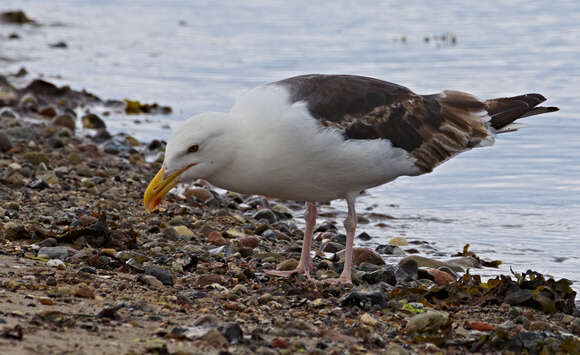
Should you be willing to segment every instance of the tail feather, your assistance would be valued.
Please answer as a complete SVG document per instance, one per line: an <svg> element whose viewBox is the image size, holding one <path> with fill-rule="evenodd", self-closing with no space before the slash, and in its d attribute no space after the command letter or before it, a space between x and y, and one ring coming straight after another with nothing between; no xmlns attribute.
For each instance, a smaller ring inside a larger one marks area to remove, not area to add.
<svg viewBox="0 0 580 355"><path fill-rule="evenodd" d="M491 99L484 102L485 108L491 118L490 122L491 126L499 132L511 131L512 129L501 130L520 118L544 113L558 111L558 107L552 107L536 106L547 100L542 94L532 93L523 95L511 97Z"/></svg>

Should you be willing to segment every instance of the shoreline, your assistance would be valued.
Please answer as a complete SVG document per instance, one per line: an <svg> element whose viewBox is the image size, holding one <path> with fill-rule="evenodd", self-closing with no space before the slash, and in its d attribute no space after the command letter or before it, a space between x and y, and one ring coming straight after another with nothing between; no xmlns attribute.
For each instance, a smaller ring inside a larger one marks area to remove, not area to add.
<svg viewBox="0 0 580 355"><path fill-rule="evenodd" d="M394 240L383 248L383 253L406 252L408 256L397 264L386 265L377 251L361 247L352 286L335 286L310 282L299 276L288 279L269 277L262 270L272 268L292 268L299 256L302 233L294 221L298 204L230 193L220 194L204 183L170 195L160 211L148 215L141 205L142 194L161 161L148 162L145 156L162 152L162 142L145 145L128 135L108 135L105 128L86 128L96 132L91 137L75 135L79 121L75 111L109 103L114 110L125 110L122 101L104 101L87 92L55 86L45 81L32 80L25 88L15 88L8 77L1 77L0 116L0 233L0 303L0 350L25 352L144 353L296 353L354 353L365 352L398 354L441 351L446 353L504 351L519 352L559 351L573 353L580 348L580 316L573 293L566 281L545 280L538 274L503 276L486 283L464 271L485 263L467 249L458 253L457 262L441 264L408 251L414 247L405 240ZM334 277L341 271L340 249L344 247L341 236L328 221L319 224L314 243L315 279ZM96 127L100 122L93 117L85 120Z"/></svg>

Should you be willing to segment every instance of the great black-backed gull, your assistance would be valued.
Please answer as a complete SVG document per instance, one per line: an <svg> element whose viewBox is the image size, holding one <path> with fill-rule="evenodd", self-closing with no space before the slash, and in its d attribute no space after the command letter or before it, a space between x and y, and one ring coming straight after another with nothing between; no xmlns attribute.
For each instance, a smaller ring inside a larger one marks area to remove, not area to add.
<svg viewBox="0 0 580 355"><path fill-rule="evenodd" d="M329 281L350 283L354 237L357 223L355 200L360 191L395 180L399 176L415 176L431 172L436 166L463 151L493 144L496 134L517 129L513 122L519 118L558 110L559 108L536 106L546 100L540 93L481 101L466 93L451 90L429 95L419 95L402 86L373 78L349 75L304 75L286 79L253 89L240 96L229 113L201 113L187 120L173 131L167 145L163 165L145 192L144 205L148 211L154 210L168 192L179 182L190 182L201 178L221 188L245 194L256 194L306 202L305 220L306 224L300 262L293 271L268 270L268 274L287 277L295 273L303 273L309 280L312 267L310 252L317 213L315 202L345 198L349 213L344 221L347 237L344 268L340 277Z"/></svg>

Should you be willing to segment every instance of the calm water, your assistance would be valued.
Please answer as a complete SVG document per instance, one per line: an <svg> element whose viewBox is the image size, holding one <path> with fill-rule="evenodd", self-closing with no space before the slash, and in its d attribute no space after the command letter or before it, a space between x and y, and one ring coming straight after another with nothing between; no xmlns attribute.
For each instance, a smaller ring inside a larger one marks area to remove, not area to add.
<svg viewBox="0 0 580 355"><path fill-rule="evenodd" d="M148 122L134 123L133 118L113 117L107 122L112 131L127 131L142 139L166 138L170 132L163 126L204 110L228 110L236 94L249 87L303 73L347 73L374 76L405 85L422 94L447 89L466 90L482 98L538 91L550 98L549 104L560 106L561 112L529 119L530 128L499 137L495 147L468 152L439 167L433 174L416 178L404 178L371 191L359 199L359 210L365 215L367 207L394 216L386 228L376 227L377 219L359 228L374 236L371 247L395 236L430 241L444 258L468 243L483 258L504 260L503 270L524 271L528 268L575 280L577 290L580 270L580 16L580 1L543 2L539 1L504 1L502 5L471 4L467 8L462 1L447 1L434 6L431 2L383 1L379 3L338 1L323 5L312 1L248 1L216 6L212 1L55 1L3 0L0 9L21 8L44 25L40 27L0 27L0 71L13 73L23 64L33 75L44 74L48 79L80 89L84 87L104 98L131 98L173 106L173 116L142 118ZM458 43L433 39L448 32L455 34ZM50 49L47 44L65 40L69 49ZM344 212L345 204L339 201L324 209ZM22 40L8 41L5 37L12 32L20 33Z"/></svg>

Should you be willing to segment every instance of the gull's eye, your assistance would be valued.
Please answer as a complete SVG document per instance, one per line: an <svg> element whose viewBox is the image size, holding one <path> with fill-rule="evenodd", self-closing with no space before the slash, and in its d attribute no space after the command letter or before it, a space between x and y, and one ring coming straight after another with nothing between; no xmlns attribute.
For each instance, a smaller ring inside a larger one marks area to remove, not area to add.
<svg viewBox="0 0 580 355"><path fill-rule="evenodd" d="M187 150L188 153L195 153L199 151L199 145L195 144L195 145L190 146Z"/></svg>

